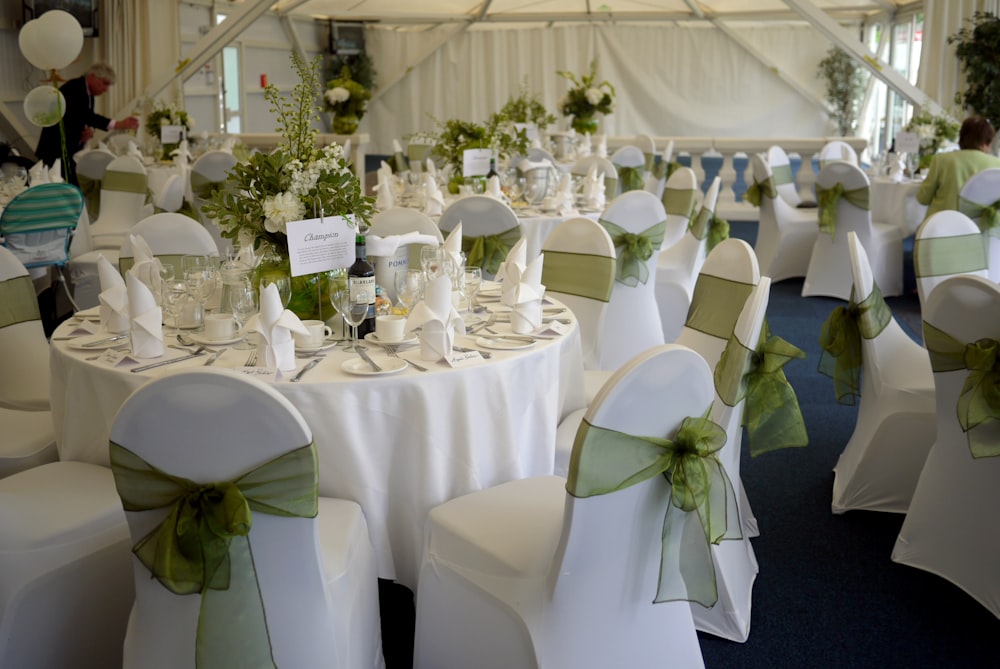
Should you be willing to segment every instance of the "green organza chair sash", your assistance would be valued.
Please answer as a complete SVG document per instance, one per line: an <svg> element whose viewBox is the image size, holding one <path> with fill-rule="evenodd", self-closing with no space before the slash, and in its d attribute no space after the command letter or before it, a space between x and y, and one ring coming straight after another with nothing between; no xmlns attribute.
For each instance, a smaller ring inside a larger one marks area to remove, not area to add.
<svg viewBox="0 0 1000 669"><path fill-rule="evenodd" d="M566 487L575 498L614 493L662 474L670 483L670 498L662 526L648 529L661 537L660 575L654 603L679 600L692 601L710 607L717 602L718 596L710 544L741 536L732 485L717 455L727 439L724 430L706 417L684 419L674 438L632 435L592 425L584 420L576 435Z"/></svg>
<svg viewBox="0 0 1000 669"><path fill-rule="evenodd" d="M981 204L959 196L959 203L958 210L973 220L976 221L983 233L996 237L1000 237L1000 199L988 204Z"/></svg>
<svg viewBox="0 0 1000 669"><path fill-rule="evenodd" d="M716 245L729 238L730 228L728 221L719 217L713 213L709 221L706 243L706 252L710 252Z"/></svg>
<svg viewBox="0 0 1000 669"><path fill-rule="evenodd" d="M210 200L214 191L222 187L225 181L213 181L204 175L196 172L192 172L190 178L192 196L204 200Z"/></svg>
<svg viewBox="0 0 1000 669"><path fill-rule="evenodd" d="M791 165L777 165L772 167L772 172L773 182L776 187L793 182L793 177Z"/></svg>
<svg viewBox="0 0 1000 669"><path fill-rule="evenodd" d="M462 243L463 250L466 254L468 266L477 266L494 276L510 250L521 237L521 230L519 225L497 234L480 236L463 236Z"/></svg>
<svg viewBox="0 0 1000 669"><path fill-rule="evenodd" d="M100 210L100 192L102 183L100 179L93 179L77 174L78 185L84 197L88 214L91 220L97 220Z"/></svg>
<svg viewBox="0 0 1000 669"><path fill-rule="evenodd" d="M843 198L856 207L866 210L870 209L869 187L864 187L847 191L841 182L837 182L831 188L827 189L817 185L816 190L819 221L819 229L834 238L836 226L837 204Z"/></svg>
<svg viewBox="0 0 1000 669"><path fill-rule="evenodd" d="M655 153L643 152L645 162L644 163L644 168L646 172L652 172L654 167L656 155Z"/></svg>
<svg viewBox="0 0 1000 669"><path fill-rule="evenodd" d="M731 337L740 312L753 289L753 285L706 274L699 274L693 291L691 304L686 318L685 327L725 340Z"/></svg>
<svg viewBox="0 0 1000 669"><path fill-rule="evenodd" d="M607 200L609 201L615 197L617 193L618 181L617 176L611 176L605 175L604 182L605 192Z"/></svg>
<svg viewBox="0 0 1000 669"><path fill-rule="evenodd" d="M146 195L147 189L147 178L145 174L128 172L115 171L107 170L104 175L101 184L101 190L126 192Z"/></svg>
<svg viewBox="0 0 1000 669"><path fill-rule="evenodd" d="M757 208L761 205L762 198L766 196L770 199L774 199L777 195L777 187L773 175L761 182L754 179L752 183L744 194L742 198Z"/></svg>
<svg viewBox="0 0 1000 669"><path fill-rule="evenodd" d="M853 291L847 307L839 306L833 310L821 329L820 342L822 350L819 371L833 379L835 392L839 403L853 405L856 397L860 394L860 373L862 361L861 338L872 339L882 332L892 319L891 311L885 302L877 284L873 284L872 293L861 303L855 303Z"/></svg>
<svg viewBox="0 0 1000 669"><path fill-rule="evenodd" d="M617 166L618 179L621 184L621 193L637 190L641 190L645 187L643 178L644 172L642 167Z"/></svg>
<svg viewBox="0 0 1000 669"><path fill-rule="evenodd" d="M707 238L711 222L714 217L714 212L702 206L697 215L691 221L689 225L689 229L694 236L699 240L703 240Z"/></svg>
<svg viewBox="0 0 1000 669"><path fill-rule="evenodd" d="M645 263L652 257L654 252L659 250L665 234L666 221L662 221L639 233L630 233L617 225L601 218L598 222L604 227L611 237L617 253L616 266L617 264L616 281L625 285L634 287L640 283L645 284L648 280L649 271Z"/></svg>
<svg viewBox="0 0 1000 669"><path fill-rule="evenodd" d="M573 253L545 250L542 273L542 284L550 291L608 302L613 288L615 271L615 258L590 254Z"/></svg>
<svg viewBox="0 0 1000 669"><path fill-rule="evenodd" d="M655 178L660 179L669 180L670 176L679 169L682 165L675 161L666 162L661 160L660 162L653 166L652 171Z"/></svg>
<svg viewBox="0 0 1000 669"><path fill-rule="evenodd" d="M19 323L40 320L40 314L34 285L29 275L15 277L0 282L0 329Z"/></svg>
<svg viewBox="0 0 1000 669"><path fill-rule="evenodd" d="M756 351L745 347L735 335L731 337L714 371L714 377L717 393L727 406L736 406L741 400L745 400L742 423L746 428L751 457L782 448L807 446L808 436L795 391L787 379L783 368L791 359L807 357L802 350L779 337L772 336L765 319Z"/></svg>
<svg viewBox="0 0 1000 669"><path fill-rule="evenodd" d="M169 508L169 513L159 525L134 545L133 552L163 586L177 595L202 594L196 638L196 667L275 667L249 539L253 513L308 518L318 515L318 470L315 446L311 444L281 455L232 481L200 484L162 472L122 446L110 442L110 458L118 492L126 512Z"/></svg>
<svg viewBox="0 0 1000 669"><path fill-rule="evenodd" d="M153 256L160 261L163 266L168 266L173 267L175 276L179 277L183 276L182 265L182 259L184 254L166 254L158 255ZM120 274L124 277L128 271L133 267L135 262L134 257L119 257L119 268Z"/></svg>
<svg viewBox="0 0 1000 669"><path fill-rule="evenodd" d="M914 268L917 277L930 277L966 273L988 269L986 251L981 233L948 237L916 239L913 252Z"/></svg>
<svg viewBox="0 0 1000 669"><path fill-rule="evenodd" d="M661 200L667 214L672 215L681 216L690 219L697 205L697 193L696 189L677 189L665 188Z"/></svg>
<svg viewBox="0 0 1000 669"><path fill-rule="evenodd" d="M966 435L971 454L976 458L1000 456L1000 441L996 437L996 423L1000 418L1000 342L993 339L981 339L973 343L963 343L924 320L923 325L924 341L929 354L932 370L937 373L955 371L964 369L968 371L956 408L959 423ZM976 429L991 426L991 430Z"/></svg>

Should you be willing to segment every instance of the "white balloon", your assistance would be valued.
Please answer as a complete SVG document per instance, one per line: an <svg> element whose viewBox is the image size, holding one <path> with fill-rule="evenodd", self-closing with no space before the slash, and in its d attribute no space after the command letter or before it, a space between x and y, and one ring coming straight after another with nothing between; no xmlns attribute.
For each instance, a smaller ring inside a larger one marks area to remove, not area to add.
<svg viewBox="0 0 1000 669"><path fill-rule="evenodd" d="M48 56L45 46L44 26L39 19L34 19L24 24L18 36L20 50L27 60L36 68L46 70L50 69Z"/></svg>
<svg viewBox="0 0 1000 669"><path fill-rule="evenodd" d="M83 47L84 39L82 27L74 16L64 10L51 10L44 13L40 19L43 23L47 40L46 48L50 51L51 69L62 69L71 64L79 55Z"/></svg>
<svg viewBox="0 0 1000 669"><path fill-rule="evenodd" d="M26 117L33 124L40 127L47 127L57 124L66 112L66 104L62 93L56 88L50 85L43 85L32 90L26 95L23 104Z"/></svg>

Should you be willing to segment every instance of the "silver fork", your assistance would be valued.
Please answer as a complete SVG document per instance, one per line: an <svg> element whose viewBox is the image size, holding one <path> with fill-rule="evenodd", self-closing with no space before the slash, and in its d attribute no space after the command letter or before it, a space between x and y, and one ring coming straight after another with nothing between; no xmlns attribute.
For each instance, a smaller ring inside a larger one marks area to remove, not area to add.
<svg viewBox="0 0 1000 669"><path fill-rule="evenodd" d="M391 357L403 360L406 363L419 371L424 372L428 371L426 368L398 355L398 353L395 346L384 346L388 356Z"/></svg>
<svg viewBox="0 0 1000 669"><path fill-rule="evenodd" d="M245 362L244 366L248 367L252 367L256 365L257 359L257 351L255 348L250 354Z"/></svg>

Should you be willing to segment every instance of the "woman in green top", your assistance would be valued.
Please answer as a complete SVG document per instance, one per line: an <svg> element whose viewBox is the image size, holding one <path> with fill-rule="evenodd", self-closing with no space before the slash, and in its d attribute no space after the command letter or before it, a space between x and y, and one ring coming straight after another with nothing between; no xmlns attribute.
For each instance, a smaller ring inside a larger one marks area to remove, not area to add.
<svg viewBox="0 0 1000 669"><path fill-rule="evenodd" d="M966 119L961 126L959 140L960 150L935 155L931 161L927 176L917 191L916 199L920 203L928 206L925 218L941 210L957 210L960 190L967 180L976 173L988 168L1000 167L1000 158L988 154L996 132L989 121L978 115Z"/></svg>

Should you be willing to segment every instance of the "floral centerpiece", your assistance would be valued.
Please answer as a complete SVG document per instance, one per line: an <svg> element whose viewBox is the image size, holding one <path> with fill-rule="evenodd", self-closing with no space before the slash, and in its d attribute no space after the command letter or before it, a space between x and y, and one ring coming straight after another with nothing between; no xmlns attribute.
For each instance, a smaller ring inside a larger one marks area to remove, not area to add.
<svg viewBox="0 0 1000 669"><path fill-rule="evenodd" d="M540 130L555 122L555 116L549 112L541 101L534 95L528 92L526 80L522 85L517 96L510 96L498 113L503 117L514 123L535 124Z"/></svg>
<svg viewBox="0 0 1000 669"><path fill-rule="evenodd" d="M289 267L286 226L287 222L326 215L343 215L358 224L368 225L374 211L372 198L365 196L361 184L351 169L340 145L330 145L319 149L316 145L318 110L316 103L320 90L319 57L307 64L293 52L292 63L301 81L294 88L290 101L284 99L273 85L265 87L265 97L278 117L278 130L285 142L269 153L255 153L232 169L222 188L216 190L203 210L218 223L222 235L241 247L250 243L261 260L260 267L276 266L280 270ZM318 318L324 304L329 304L324 277L316 274L292 278L293 294L288 307L302 318Z"/></svg>
<svg viewBox="0 0 1000 669"><path fill-rule="evenodd" d="M359 123L367 109L367 104L371 97L371 91L362 84L352 79L349 66L345 64L342 68L340 77L329 81L324 96L326 110L334 113L332 128L334 133L347 135L355 133Z"/></svg>
<svg viewBox="0 0 1000 669"><path fill-rule="evenodd" d="M436 130L432 154L451 167L452 175L449 184L449 192L458 193L458 186L464 181L462 173L464 151L479 148L489 148L494 151L498 159L502 160L516 154L524 155L527 151L528 141L524 129L514 129L509 121L496 112L483 124L455 119L444 121L435 120Z"/></svg>
<svg viewBox="0 0 1000 669"><path fill-rule="evenodd" d="M904 130L916 133L919 139L919 169L923 170L929 167L932 157L948 144L956 142L959 135L960 125L947 116L935 116L927 108L921 108L912 118Z"/></svg>
<svg viewBox="0 0 1000 669"><path fill-rule="evenodd" d="M158 141L161 137L161 128L168 126L182 126L185 130L185 135L189 134L195 124L184 109L179 109L175 104L158 101L146 115L144 129L149 136ZM162 144L161 158L165 160L169 159L172 151L178 148L178 143Z"/></svg>
<svg viewBox="0 0 1000 669"><path fill-rule="evenodd" d="M566 71L557 71L558 75L572 82L573 86L559 102L559 109L563 115L572 117L571 125L577 132L594 134L599 126L595 118L596 114L609 114L613 112L615 91L613 86L606 80L599 83L595 83L597 76L597 60L590 62L590 69L588 74L578 79L573 73Z"/></svg>

